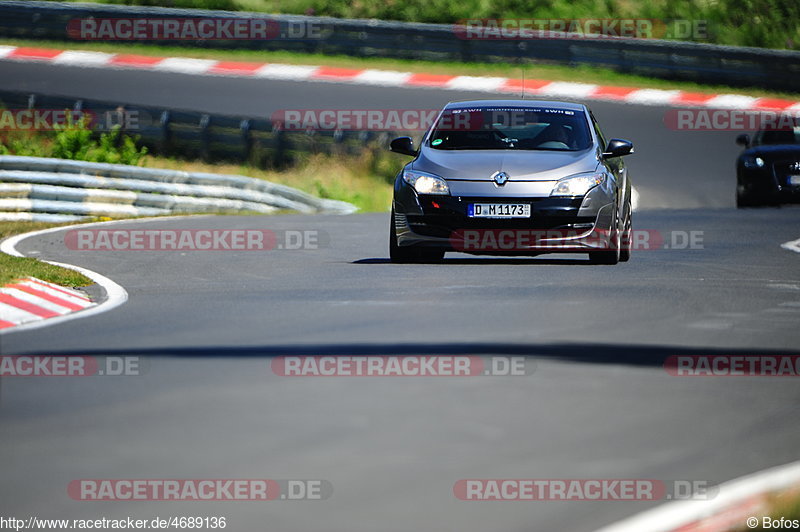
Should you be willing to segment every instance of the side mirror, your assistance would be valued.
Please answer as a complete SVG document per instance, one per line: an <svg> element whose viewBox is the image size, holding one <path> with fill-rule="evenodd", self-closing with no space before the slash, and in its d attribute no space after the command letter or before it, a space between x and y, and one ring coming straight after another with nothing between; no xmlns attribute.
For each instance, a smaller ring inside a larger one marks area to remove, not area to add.
<svg viewBox="0 0 800 532"><path fill-rule="evenodd" d="M602 155L605 158L611 158L625 156L634 153L633 144L629 141L622 139L611 139Z"/></svg>
<svg viewBox="0 0 800 532"><path fill-rule="evenodd" d="M404 136L406 137L399 137L392 140L390 144L390 151L402 154L411 156L415 156L419 153L416 150L413 145L413 141L410 137Z"/></svg>
<svg viewBox="0 0 800 532"><path fill-rule="evenodd" d="M745 149L750 148L750 138L748 134L741 134L736 137L736 144L739 145L743 146Z"/></svg>

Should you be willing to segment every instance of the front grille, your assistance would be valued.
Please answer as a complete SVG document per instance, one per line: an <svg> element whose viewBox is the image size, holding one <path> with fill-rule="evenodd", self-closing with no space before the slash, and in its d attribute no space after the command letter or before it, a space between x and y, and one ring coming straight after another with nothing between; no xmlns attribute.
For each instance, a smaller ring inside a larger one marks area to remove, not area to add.
<svg viewBox="0 0 800 532"><path fill-rule="evenodd" d="M453 232L468 229L490 230L494 229L531 230L572 229L574 224L592 224L595 217L577 217L583 198L532 198L460 197L424 196L419 199L424 215L408 214L407 219L411 230L417 234L434 237L449 238ZM500 219L484 218L469 218L466 213L468 203L529 203L531 207L531 218Z"/></svg>
<svg viewBox="0 0 800 532"><path fill-rule="evenodd" d="M791 185L790 180L791 176L800 176L800 157L797 159L790 159L775 161L772 166L774 174L778 182L779 186L784 187L798 188L800 185Z"/></svg>
<svg viewBox="0 0 800 532"><path fill-rule="evenodd" d="M475 219L463 217L439 216L419 216L409 215L407 219L410 227L415 233L428 236L448 238L453 232L463 230L491 230L495 229L526 230L553 230L557 229L568 230L584 230L587 226L591 228L595 219L591 217L561 216L536 216L529 219Z"/></svg>

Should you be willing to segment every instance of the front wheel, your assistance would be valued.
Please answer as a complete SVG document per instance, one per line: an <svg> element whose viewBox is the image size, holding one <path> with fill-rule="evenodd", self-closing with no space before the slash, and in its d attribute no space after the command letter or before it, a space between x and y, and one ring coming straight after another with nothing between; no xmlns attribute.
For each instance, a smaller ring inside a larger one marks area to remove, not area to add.
<svg viewBox="0 0 800 532"><path fill-rule="evenodd" d="M629 212L625 227L621 240L621 247L619 257L619 262L626 262L630 260L632 248L632 214L629 208Z"/></svg>
<svg viewBox="0 0 800 532"><path fill-rule="evenodd" d="M737 185L736 198L736 204L737 208L755 207L759 205L759 202L752 196L754 196L749 186L745 185Z"/></svg>
<svg viewBox="0 0 800 532"><path fill-rule="evenodd" d="M395 263L430 262L443 260L445 251L440 249L432 248L425 248L418 246L399 246L397 242L394 208L392 208L390 220L389 250L390 254L390 262Z"/></svg>
<svg viewBox="0 0 800 532"><path fill-rule="evenodd" d="M589 260L594 264L616 265L621 259L621 235L618 226L618 219L615 215L614 223L612 225L611 234L609 240L608 249L600 251L593 251L589 252Z"/></svg>

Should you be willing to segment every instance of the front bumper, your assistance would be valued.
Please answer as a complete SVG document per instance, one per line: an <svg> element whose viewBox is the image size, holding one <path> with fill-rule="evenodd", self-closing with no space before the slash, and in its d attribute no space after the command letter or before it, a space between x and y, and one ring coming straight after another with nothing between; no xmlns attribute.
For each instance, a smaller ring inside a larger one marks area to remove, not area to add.
<svg viewBox="0 0 800 532"><path fill-rule="evenodd" d="M614 198L605 189L597 187L581 198L483 196L452 196L418 195L409 187L398 182L395 189L395 229L398 245L430 247L475 254L524 255L547 253L572 253L608 249L611 243L614 220ZM531 218L497 219L467 217L469 203L526 203L531 205Z"/></svg>
<svg viewBox="0 0 800 532"><path fill-rule="evenodd" d="M772 203L795 203L800 202L800 185L790 183L790 176L798 172L789 173L784 166L774 163L761 168L753 169L747 169L740 165L738 172L737 186L740 194L748 194L752 199Z"/></svg>

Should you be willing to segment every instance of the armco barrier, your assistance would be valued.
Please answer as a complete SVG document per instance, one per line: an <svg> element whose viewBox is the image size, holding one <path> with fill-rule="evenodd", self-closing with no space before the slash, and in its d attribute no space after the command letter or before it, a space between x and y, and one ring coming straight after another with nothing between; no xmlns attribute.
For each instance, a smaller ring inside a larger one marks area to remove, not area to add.
<svg viewBox="0 0 800 532"><path fill-rule="evenodd" d="M423 24L281 15L184 10L165 8L27 1L2 1L0 5L0 37L71 41L66 27L71 20L84 17L111 18L186 17L265 18L280 26L281 32L286 32L290 25L309 25L324 28L322 35L307 39L281 38L241 40L194 40L167 43L196 47L239 48L382 57L435 60L525 63L530 62L569 65L588 65L611 68L620 71L656 77L735 86L753 86L778 90L796 91L800 81L800 52L648 39L596 39L570 38L515 40L469 40L458 37L456 27L442 24Z"/></svg>
<svg viewBox="0 0 800 532"><path fill-rule="evenodd" d="M356 208L348 203L317 198L296 189L262 180L239 176L164 170L119 165L34 157L0 156L0 220L68 221L95 216L117 217L126 216L145 216L180 213L224 213L245 212L272 213L279 209L293 210L306 213L328 213L345 214L354 212Z"/></svg>
<svg viewBox="0 0 800 532"><path fill-rule="evenodd" d="M135 126L127 130L152 152L170 156L246 162L262 168L282 168L306 154L361 154L366 147L385 149L390 134L386 132L333 130L300 132L282 130L269 120L256 117L237 117L145 106L133 106L115 102L59 97L13 91L0 91L0 108L15 109L85 110L96 116L106 116L117 113L132 113L136 120Z"/></svg>
<svg viewBox="0 0 800 532"><path fill-rule="evenodd" d="M217 213L246 212L269 213L281 208L307 213L318 212L347 213L355 211L355 207L347 203L320 199L293 188L261 180L238 176L185 172L44 158L0 156L0 220L69 221L95 216L144 216L174 213ZM87 110L94 116L121 114L136 117L135 126L125 130L154 152L171 156L249 162L262 167L281 167L308 153L362 153L366 148L386 145L388 133L331 131L311 132L290 132L275 127L270 121L150 107L128 106L115 103L47 96L0 90L0 108L13 109Z"/></svg>

